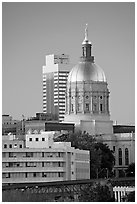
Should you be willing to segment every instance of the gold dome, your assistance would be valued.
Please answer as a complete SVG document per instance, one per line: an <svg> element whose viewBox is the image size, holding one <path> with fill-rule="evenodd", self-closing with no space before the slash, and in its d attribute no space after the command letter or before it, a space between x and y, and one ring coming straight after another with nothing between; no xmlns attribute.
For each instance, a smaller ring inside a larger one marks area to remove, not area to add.
<svg viewBox="0 0 137 204"><path fill-rule="evenodd" d="M68 78L68 83L75 82L91 81L100 82L106 82L106 78L103 70L98 66L94 63L89 61L82 61L84 62L80 61L78 65L74 66L70 72Z"/></svg>

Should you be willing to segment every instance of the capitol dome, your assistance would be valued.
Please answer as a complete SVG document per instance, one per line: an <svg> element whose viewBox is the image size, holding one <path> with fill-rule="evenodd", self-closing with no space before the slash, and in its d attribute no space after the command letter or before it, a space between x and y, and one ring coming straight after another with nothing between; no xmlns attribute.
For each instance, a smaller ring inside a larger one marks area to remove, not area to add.
<svg viewBox="0 0 137 204"><path fill-rule="evenodd" d="M82 55L78 64L72 68L68 76L66 92L65 99L66 97L65 110L64 122L74 123L77 130L85 131L91 134L100 134L105 133L107 134L111 132L112 126L110 126L109 100L109 91L108 86L104 72L99 66L95 64L94 60L94 56L92 54L92 45L88 38L88 27L86 24L85 33L85 37L82 43Z"/></svg>
<svg viewBox="0 0 137 204"><path fill-rule="evenodd" d="M76 66L74 66L69 74L68 79L68 83L75 82L89 81L102 82L106 82L106 78L103 70L97 65L96 64L89 61L83 61L79 62Z"/></svg>

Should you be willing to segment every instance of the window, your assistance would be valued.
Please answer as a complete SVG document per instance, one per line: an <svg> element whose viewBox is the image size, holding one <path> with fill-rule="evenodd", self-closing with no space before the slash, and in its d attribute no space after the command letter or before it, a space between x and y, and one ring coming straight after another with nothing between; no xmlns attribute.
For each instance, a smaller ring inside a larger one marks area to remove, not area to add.
<svg viewBox="0 0 137 204"><path fill-rule="evenodd" d="M17 144L14 144L14 148L18 147L17 146Z"/></svg>
<svg viewBox="0 0 137 204"><path fill-rule="evenodd" d="M22 148L22 144L21 145L20 143L19 148Z"/></svg>
<svg viewBox="0 0 137 204"><path fill-rule="evenodd" d="M42 141L45 141L45 138L42 138Z"/></svg>
<svg viewBox="0 0 137 204"><path fill-rule="evenodd" d="M13 161L12 163L11 161L9 164L9 167L13 167L14 165Z"/></svg>
<svg viewBox="0 0 137 204"><path fill-rule="evenodd" d="M113 161L114 167L116 163L116 159L114 155L114 163Z"/></svg>
<svg viewBox="0 0 137 204"><path fill-rule="evenodd" d="M13 152L9 152L9 157L13 157Z"/></svg>
<svg viewBox="0 0 137 204"><path fill-rule="evenodd" d="M39 138L35 138L35 141L39 141Z"/></svg>
<svg viewBox="0 0 137 204"><path fill-rule="evenodd" d="M129 155L128 148L125 148L125 165L129 165Z"/></svg>
<svg viewBox="0 0 137 204"><path fill-rule="evenodd" d="M90 97L87 95L86 98L87 99Z"/></svg>
<svg viewBox="0 0 137 204"><path fill-rule="evenodd" d="M9 148L12 148L12 144L11 145L10 143Z"/></svg>
<svg viewBox="0 0 137 204"><path fill-rule="evenodd" d="M97 110L97 104L93 104L93 111L96 112Z"/></svg>
<svg viewBox="0 0 137 204"><path fill-rule="evenodd" d="M42 177L47 177L47 173L43 172L42 173Z"/></svg>
<svg viewBox="0 0 137 204"><path fill-rule="evenodd" d="M113 146L113 152L115 152L115 146Z"/></svg>
<svg viewBox="0 0 137 204"><path fill-rule="evenodd" d="M26 152L26 157L33 157L33 152Z"/></svg>
<svg viewBox="0 0 137 204"><path fill-rule="evenodd" d="M7 144L4 144L4 148L7 148Z"/></svg>
<svg viewBox="0 0 137 204"><path fill-rule="evenodd" d="M71 104L71 109L72 113L74 111L73 107L73 104Z"/></svg>
<svg viewBox="0 0 137 204"><path fill-rule="evenodd" d="M123 149L119 148L118 153L119 161L119 165L122 165L122 150Z"/></svg>
<svg viewBox="0 0 137 204"><path fill-rule="evenodd" d="M100 100L101 99L104 97L100 96Z"/></svg>
<svg viewBox="0 0 137 204"><path fill-rule="evenodd" d="M36 177L36 173L34 171L33 176L34 177Z"/></svg>
<svg viewBox="0 0 137 204"><path fill-rule="evenodd" d="M102 113L103 108L103 104L100 104L100 110Z"/></svg>
<svg viewBox="0 0 137 204"><path fill-rule="evenodd" d="M78 110L79 112L81 109L81 104L79 103L77 104Z"/></svg>
<svg viewBox="0 0 137 204"><path fill-rule="evenodd" d="M89 103L87 103L85 104L86 108L86 111L89 111Z"/></svg>
<svg viewBox="0 0 137 204"><path fill-rule="evenodd" d="M29 141L32 141L32 138L29 138Z"/></svg>
<svg viewBox="0 0 137 204"><path fill-rule="evenodd" d="M63 177L63 172L58 172L58 177Z"/></svg>

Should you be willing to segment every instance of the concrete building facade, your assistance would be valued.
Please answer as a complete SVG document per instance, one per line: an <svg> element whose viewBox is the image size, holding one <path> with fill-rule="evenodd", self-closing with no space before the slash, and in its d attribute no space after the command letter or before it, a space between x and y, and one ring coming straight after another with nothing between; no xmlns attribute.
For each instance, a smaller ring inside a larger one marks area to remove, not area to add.
<svg viewBox="0 0 137 204"><path fill-rule="evenodd" d="M17 124L20 122L17 120L13 120L12 116L8 115L2 115L2 135L6 135L10 133L12 134L16 134L17 128Z"/></svg>
<svg viewBox="0 0 137 204"><path fill-rule="evenodd" d="M71 143L67 142L53 142L53 132L44 132L40 134L30 134L26 135L25 141L17 139L13 137L8 138L4 137L2 147L2 184L11 183L47 182L69 180L86 179L90 179L90 164L89 151L81 150L71 147Z"/></svg>
<svg viewBox="0 0 137 204"><path fill-rule="evenodd" d="M67 78L71 68L72 68L72 66L69 62L69 56L64 54L60 55L47 55L46 57L45 64L47 64L43 66L43 112L46 113L51 113L57 117L60 122L63 121L64 117L65 109L65 95Z"/></svg>

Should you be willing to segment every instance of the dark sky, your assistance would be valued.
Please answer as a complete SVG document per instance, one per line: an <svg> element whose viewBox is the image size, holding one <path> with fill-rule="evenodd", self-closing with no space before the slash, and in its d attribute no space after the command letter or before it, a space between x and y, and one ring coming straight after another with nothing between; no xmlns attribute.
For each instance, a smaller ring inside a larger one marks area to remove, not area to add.
<svg viewBox="0 0 137 204"><path fill-rule="evenodd" d="M112 120L117 120L118 124L134 124L135 110L135 20L134 3L124 2L117 2L113 3L109 2L94 2L75 2L77 3L71 2L44 2L40 3L32 2L4 2L2 5L2 114L8 114L12 115L14 119L21 119L22 113L26 117L34 116L36 112L42 112L42 66L45 62L45 55L50 54L69 54L71 63L76 64L79 60L82 53L81 44L84 38L84 34L85 24L88 23L89 39L92 43L92 53L95 57L95 63L99 65L104 71L106 76L110 93L110 111Z"/></svg>

